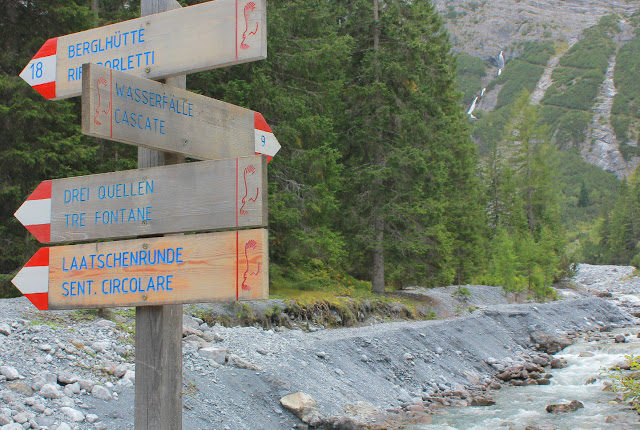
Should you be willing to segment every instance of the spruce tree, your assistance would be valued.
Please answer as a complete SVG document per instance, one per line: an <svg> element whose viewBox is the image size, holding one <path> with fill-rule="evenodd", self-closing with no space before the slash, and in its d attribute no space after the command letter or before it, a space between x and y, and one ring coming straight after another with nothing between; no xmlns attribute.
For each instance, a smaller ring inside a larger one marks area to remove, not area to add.
<svg viewBox="0 0 640 430"><path fill-rule="evenodd" d="M475 148L468 137L454 83L454 62L446 32L431 3L424 0L409 2L394 0L384 1L358 0L345 3L348 12L343 30L354 38L356 45L349 71L350 82L341 151L344 155L346 186L341 198L348 214L344 226L350 240L351 267L355 274L372 279L372 291L384 292L387 280L400 287L412 284L439 285L453 281L459 266L470 259L477 235L464 221L465 199L472 199L478 190L475 179ZM468 205L467 216L478 218L473 205ZM461 277L467 275L468 268L459 270Z"/></svg>

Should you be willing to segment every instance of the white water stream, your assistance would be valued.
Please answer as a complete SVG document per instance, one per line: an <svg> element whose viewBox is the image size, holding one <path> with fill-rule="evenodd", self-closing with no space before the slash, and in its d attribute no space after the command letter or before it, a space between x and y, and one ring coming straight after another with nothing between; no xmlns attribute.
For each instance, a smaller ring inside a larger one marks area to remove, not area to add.
<svg viewBox="0 0 640 430"><path fill-rule="evenodd" d="M631 354L640 355L640 339L635 338L640 328L617 329L614 333L631 334L627 338L628 343L614 344L612 340L606 341L578 342L557 354L556 357L565 358L569 365L565 368L550 371L553 376L550 385L535 385L523 387L508 387L492 392L495 396L496 402L495 406L484 407L446 408L446 415L433 415L433 424L416 427L422 430L430 429L447 430L471 429L475 430L496 429L524 430L526 426L542 429L610 429L614 430L640 429L639 416L636 412L623 405L610 403L615 397L614 393L602 391L607 377L603 374L603 370L623 361L625 356ZM568 403L573 400L578 400L584 404L584 408L573 412L557 414L547 413L545 409L548 404ZM592 377L597 377L596 383L584 384ZM591 357L579 355L584 352L593 353Z"/></svg>

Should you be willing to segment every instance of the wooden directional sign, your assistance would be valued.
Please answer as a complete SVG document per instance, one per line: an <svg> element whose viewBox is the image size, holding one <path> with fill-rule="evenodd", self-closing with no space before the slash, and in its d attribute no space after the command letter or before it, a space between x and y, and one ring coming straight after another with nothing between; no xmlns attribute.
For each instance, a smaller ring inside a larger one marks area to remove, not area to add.
<svg viewBox="0 0 640 430"><path fill-rule="evenodd" d="M199 162L46 181L41 183L14 215L41 243L55 243L129 237L143 235L212 230L240 227L258 227L267 225L267 173L265 157L255 155L248 157Z"/></svg>
<svg viewBox="0 0 640 430"><path fill-rule="evenodd" d="M119 241L41 248L21 270L11 282L40 310L154 305L205 302L266 299L268 295L268 236L266 228L190 235L180 235Z"/></svg>
<svg viewBox="0 0 640 430"><path fill-rule="evenodd" d="M84 64L82 76L82 130L84 134L141 146L160 151L178 153L199 159L213 159L262 154L270 160L280 149L280 145L262 115L257 112L147 79L134 76L94 64Z"/></svg>
<svg viewBox="0 0 640 430"><path fill-rule="evenodd" d="M20 76L46 98L55 100L81 95L82 64L91 62L139 76L150 78L160 78L195 72L212 68L253 61L266 58L266 0L217 0L139 18L47 40L21 73Z"/></svg>

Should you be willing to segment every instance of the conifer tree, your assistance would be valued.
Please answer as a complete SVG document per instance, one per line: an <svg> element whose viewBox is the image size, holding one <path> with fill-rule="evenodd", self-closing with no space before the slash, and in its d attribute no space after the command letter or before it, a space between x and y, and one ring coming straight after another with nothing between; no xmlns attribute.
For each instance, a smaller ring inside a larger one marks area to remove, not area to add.
<svg viewBox="0 0 640 430"><path fill-rule="evenodd" d="M347 97L343 144L346 184L342 199L349 213L344 225L351 242L350 254L353 272L372 280L372 291L384 292L387 280L400 287L410 284L437 285L452 282L459 267L470 259L477 236L473 227L469 231L461 216L466 200L477 194L475 149L462 122L462 111L454 84L454 59L451 55L447 34L431 3L424 0L409 2L398 0L345 2L348 13L343 30L354 38L356 45L349 74L351 82ZM473 204L466 204L467 214L478 219ZM461 278L467 269L460 269Z"/></svg>

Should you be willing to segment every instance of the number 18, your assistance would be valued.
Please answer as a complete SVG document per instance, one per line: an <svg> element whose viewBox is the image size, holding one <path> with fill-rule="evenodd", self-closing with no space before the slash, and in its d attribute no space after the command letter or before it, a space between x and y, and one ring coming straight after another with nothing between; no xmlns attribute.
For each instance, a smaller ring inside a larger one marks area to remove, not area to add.
<svg viewBox="0 0 640 430"><path fill-rule="evenodd" d="M30 67L32 72L32 79L39 78L41 78L43 73L43 69L42 71L43 66L42 62L38 62L36 63L32 63Z"/></svg>

